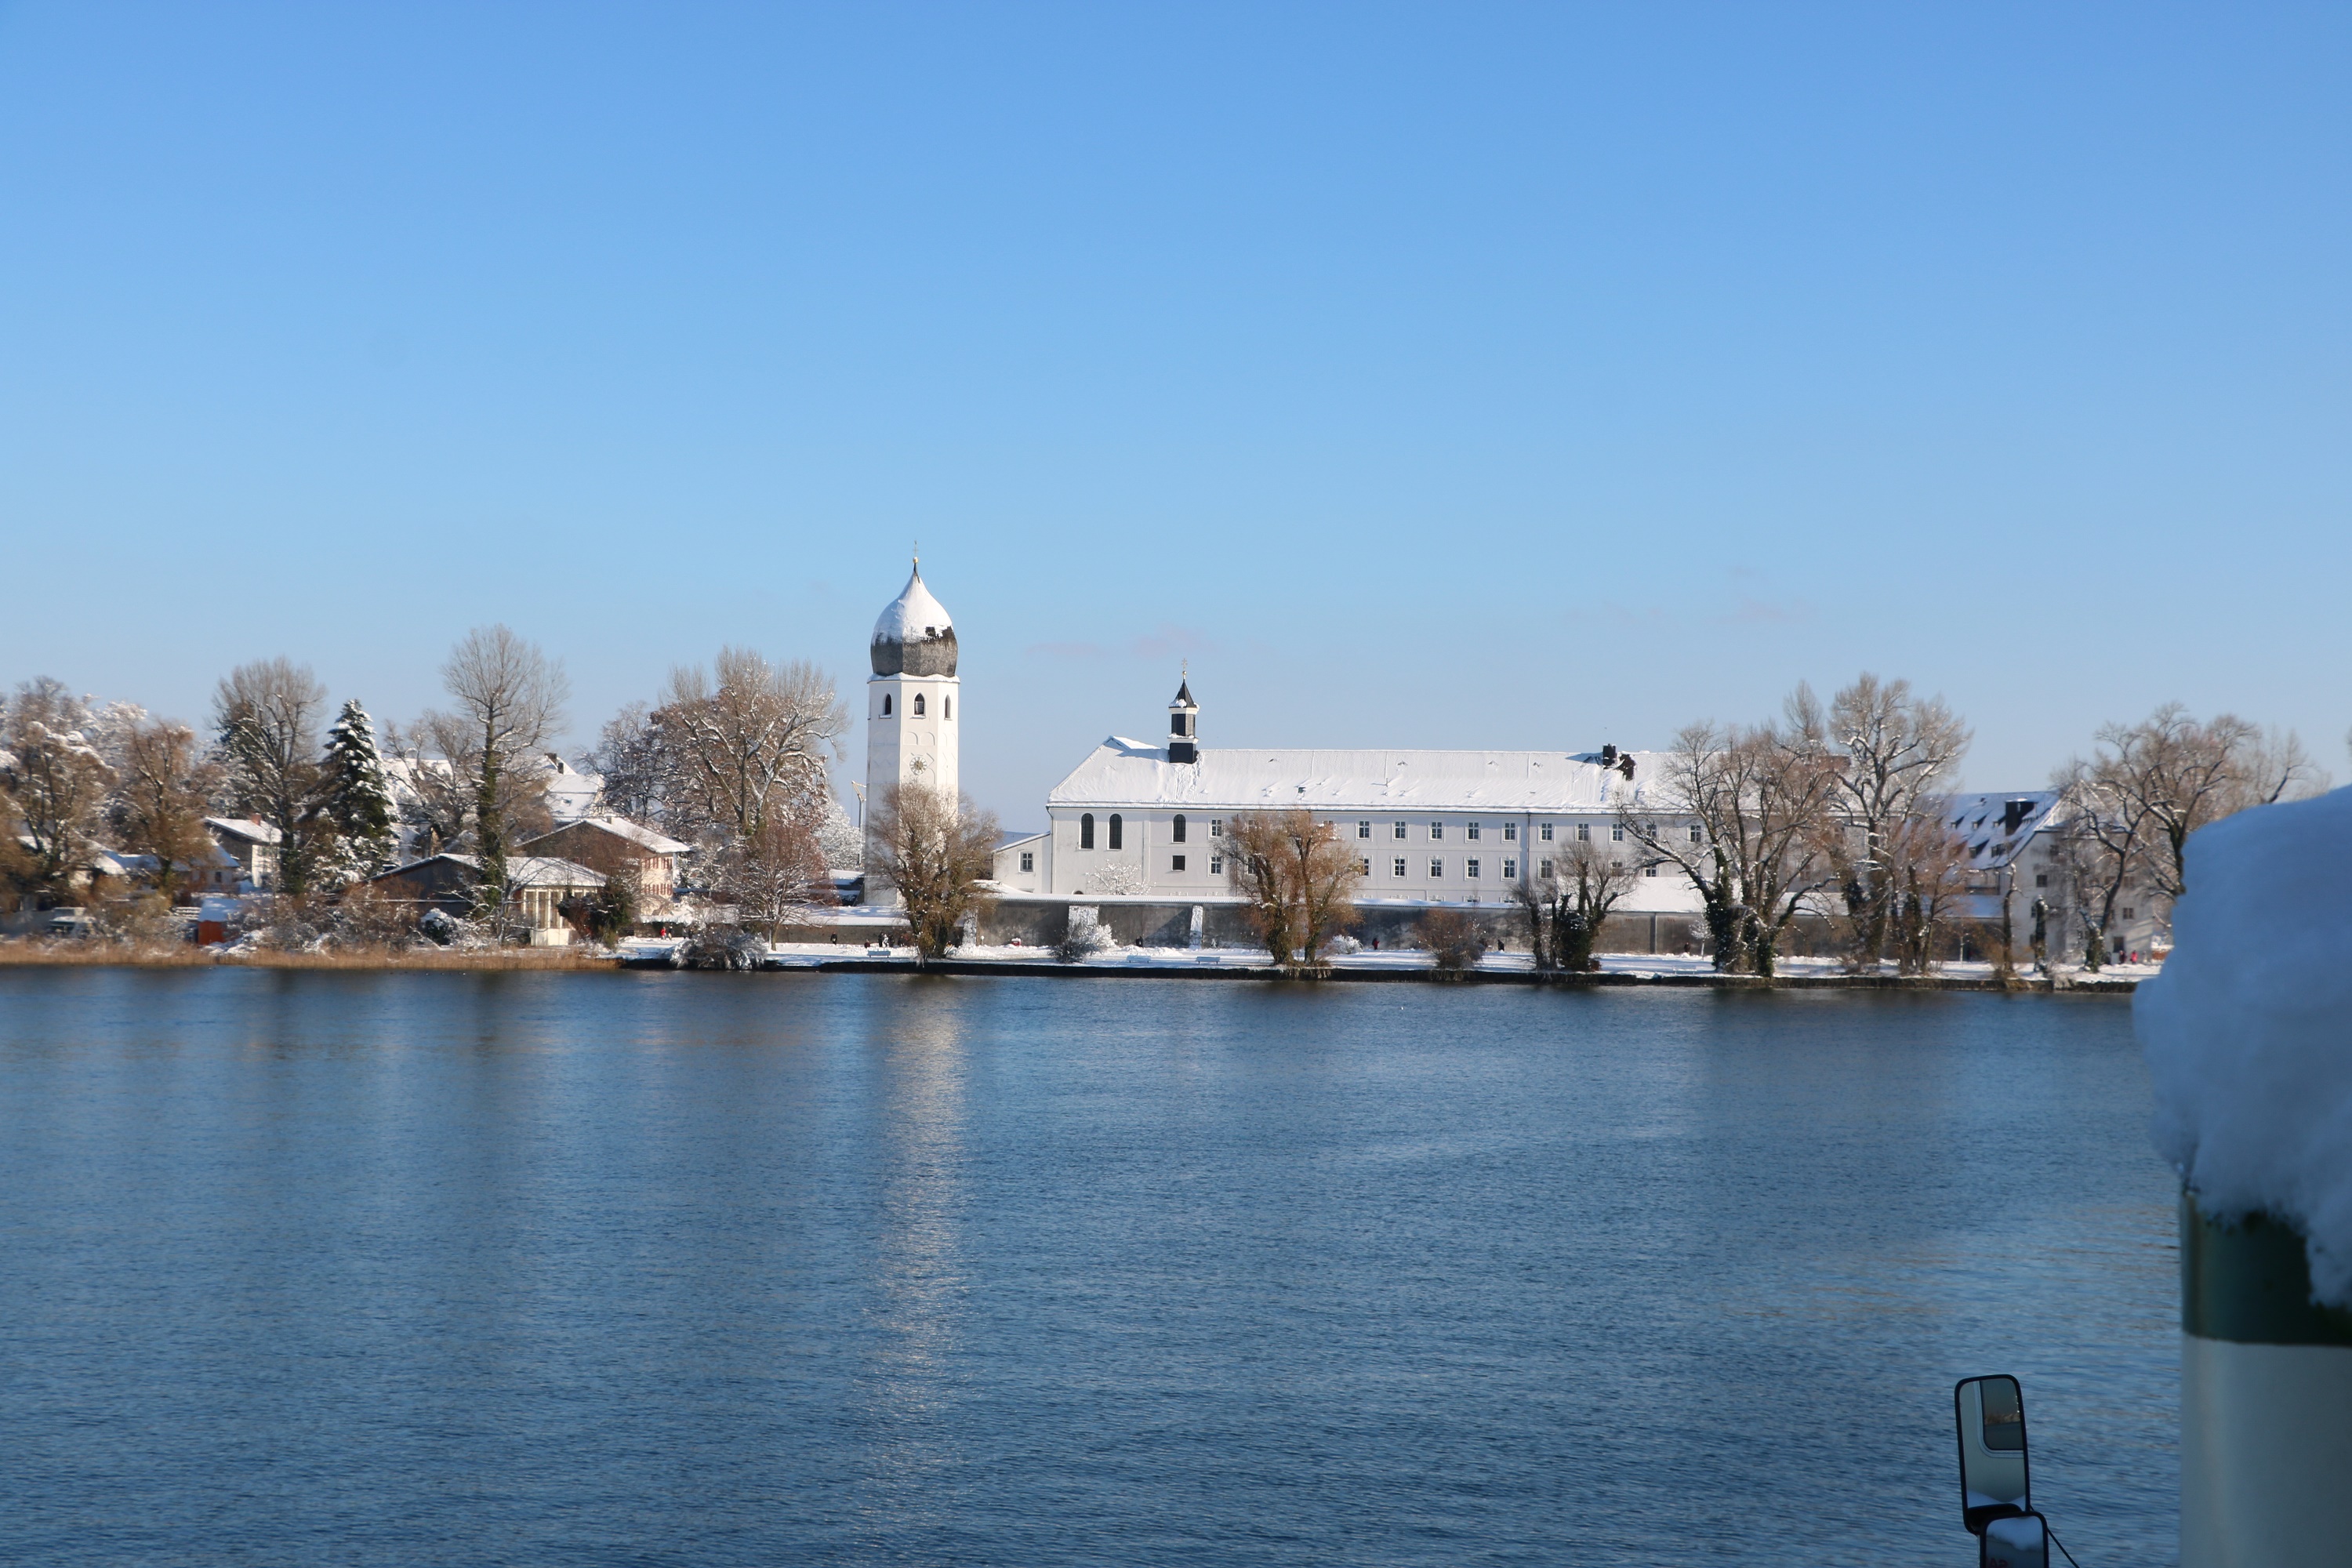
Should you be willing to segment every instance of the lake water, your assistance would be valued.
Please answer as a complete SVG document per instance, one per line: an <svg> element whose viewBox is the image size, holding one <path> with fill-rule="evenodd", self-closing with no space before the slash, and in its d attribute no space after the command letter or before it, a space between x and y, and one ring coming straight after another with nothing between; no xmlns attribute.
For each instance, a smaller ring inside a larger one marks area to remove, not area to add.
<svg viewBox="0 0 2352 1568"><path fill-rule="evenodd" d="M2116 999L1097 981L706 974L439 974L0 969L0 1561L41 1563L1974 1563L1958 1520L1949 1385L1961 1374L2010 1370L2025 1380L2037 1500L2085 1568L2174 1559L2178 1342L2172 1181L2146 1142L2147 1084Z"/></svg>

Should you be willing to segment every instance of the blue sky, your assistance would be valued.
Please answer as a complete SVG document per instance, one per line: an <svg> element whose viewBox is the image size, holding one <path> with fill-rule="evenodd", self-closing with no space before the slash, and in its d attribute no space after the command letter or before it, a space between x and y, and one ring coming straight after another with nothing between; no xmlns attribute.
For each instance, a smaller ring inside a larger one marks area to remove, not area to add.
<svg viewBox="0 0 2352 1568"><path fill-rule="evenodd" d="M1976 725L1972 785L2035 784L2098 725L2171 700L2298 728L2343 777L2352 488L2352 13L2341 7L408 6L0 5L0 680L41 673L193 719L231 663L286 652L391 720L436 701L436 665L466 626L502 618L566 661L576 735L729 640L825 664L851 689L914 538L964 646L966 786L1013 825L1104 733L1154 734L1186 657L1210 744L1653 746L1693 717L1760 717L1800 678L1826 690L1865 668L1944 692Z"/></svg>

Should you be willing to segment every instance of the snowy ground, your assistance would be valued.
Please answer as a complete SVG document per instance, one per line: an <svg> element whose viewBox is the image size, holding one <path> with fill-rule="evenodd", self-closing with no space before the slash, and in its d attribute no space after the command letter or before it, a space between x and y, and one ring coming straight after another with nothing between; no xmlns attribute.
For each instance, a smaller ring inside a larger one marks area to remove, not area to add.
<svg viewBox="0 0 2352 1568"><path fill-rule="evenodd" d="M1123 946L1085 960L1087 967L1108 969L1226 967L1239 969L1264 967L1268 960L1264 951L1236 948L1193 950ZM806 967L868 957L906 962L915 956L911 947L880 948L854 943L781 943L771 946L769 963L777 967ZM1706 957L1620 953L1600 955L1602 972L1631 976L1699 975L1714 972ZM1432 961L1425 952L1363 952L1330 960L1335 970L1365 972L1428 970ZM1058 963L1052 949L1028 946L978 946L955 950L955 961L998 963L1013 965ZM1778 967L1784 976L1833 976L1847 973L1841 960L1826 958L1783 958ZM1477 966L1483 972L1532 972L1532 956L1523 952L1489 952ZM633 939L621 944L624 957L646 961L664 960L674 942L651 939ZM1950 978L1990 978L1992 967L1986 962L1939 964L1935 974ZM2102 979L2145 979L2159 973L2158 964L2113 964L2099 973ZM2088 978L2071 967L2061 972L2064 979Z"/></svg>

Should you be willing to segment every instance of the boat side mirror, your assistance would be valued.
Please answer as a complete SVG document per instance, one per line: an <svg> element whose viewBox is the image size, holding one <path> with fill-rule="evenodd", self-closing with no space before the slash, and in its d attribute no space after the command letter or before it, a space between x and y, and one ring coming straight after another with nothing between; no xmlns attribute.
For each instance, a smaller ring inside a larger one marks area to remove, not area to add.
<svg viewBox="0 0 2352 1568"><path fill-rule="evenodd" d="M2049 1568L2049 1538L2044 1519L2035 1512L1989 1520L1980 1537L1979 1568Z"/></svg>
<svg viewBox="0 0 2352 1568"><path fill-rule="evenodd" d="M2013 1376L1997 1375L1962 1379L1955 1387L1955 1400L1965 1528L1981 1537L1991 1521L2032 1514L2026 1432L2021 1385Z"/></svg>

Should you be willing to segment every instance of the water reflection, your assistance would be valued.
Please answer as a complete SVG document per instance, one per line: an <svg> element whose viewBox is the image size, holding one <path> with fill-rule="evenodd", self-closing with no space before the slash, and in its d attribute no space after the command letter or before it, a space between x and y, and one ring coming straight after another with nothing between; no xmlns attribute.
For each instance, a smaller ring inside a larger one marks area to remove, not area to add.
<svg viewBox="0 0 2352 1568"><path fill-rule="evenodd" d="M948 1525L950 1517L940 1505L964 1458L955 1435L964 1300L971 1280L961 1238L966 1195L968 1066L965 1009L923 986L888 996L878 1010L866 1045L877 1082L872 1130L877 1153L869 1352L855 1379L854 1403L872 1444L869 1510L883 1528L920 1531Z"/></svg>

